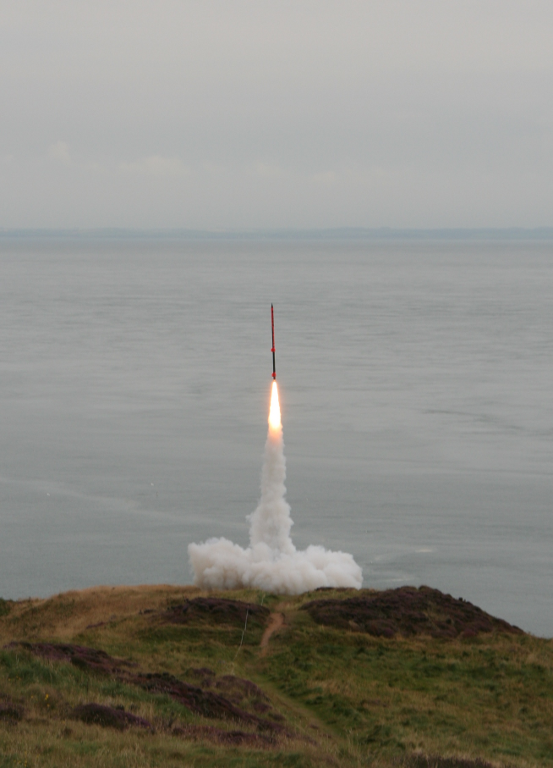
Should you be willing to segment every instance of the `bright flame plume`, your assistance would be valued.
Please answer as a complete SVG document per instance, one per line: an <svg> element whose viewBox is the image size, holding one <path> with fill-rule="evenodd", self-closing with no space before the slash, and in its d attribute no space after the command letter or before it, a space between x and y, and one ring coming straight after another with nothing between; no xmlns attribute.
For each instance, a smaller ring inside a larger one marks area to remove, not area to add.
<svg viewBox="0 0 553 768"><path fill-rule="evenodd" d="M282 428L280 407L277 382L273 381L272 385L269 417L268 422L271 430L276 431Z"/></svg>

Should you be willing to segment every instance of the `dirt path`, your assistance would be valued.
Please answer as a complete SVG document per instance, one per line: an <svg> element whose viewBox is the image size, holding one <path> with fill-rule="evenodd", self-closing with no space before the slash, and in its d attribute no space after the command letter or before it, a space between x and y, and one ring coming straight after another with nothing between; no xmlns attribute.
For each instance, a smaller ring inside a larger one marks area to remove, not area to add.
<svg viewBox="0 0 553 768"><path fill-rule="evenodd" d="M284 626L284 613L271 613L269 623L263 634L260 645L261 650L261 656L265 656L267 652L268 647L271 636L277 631Z"/></svg>

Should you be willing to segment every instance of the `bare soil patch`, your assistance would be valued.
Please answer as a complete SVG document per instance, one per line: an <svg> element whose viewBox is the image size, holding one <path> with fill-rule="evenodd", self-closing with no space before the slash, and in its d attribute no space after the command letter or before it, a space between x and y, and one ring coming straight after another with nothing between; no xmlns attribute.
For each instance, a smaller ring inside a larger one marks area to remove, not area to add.
<svg viewBox="0 0 553 768"><path fill-rule="evenodd" d="M283 613L272 613L270 616L269 623L263 634L260 645L261 649L262 649L261 656L265 656L267 652L268 646L272 635L284 626L285 617Z"/></svg>

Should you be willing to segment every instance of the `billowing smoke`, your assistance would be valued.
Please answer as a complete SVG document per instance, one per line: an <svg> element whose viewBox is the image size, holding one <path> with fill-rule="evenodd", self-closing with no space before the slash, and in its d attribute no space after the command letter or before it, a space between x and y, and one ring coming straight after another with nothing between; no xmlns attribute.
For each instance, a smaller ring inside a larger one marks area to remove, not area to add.
<svg viewBox="0 0 553 768"><path fill-rule="evenodd" d="M362 571L350 554L329 551L320 546L310 546L304 551L297 551L290 537L291 526L290 507L285 499L285 457L277 385L273 382L268 436L266 443L261 485L261 497L258 507L250 516L250 546L245 549L224 538L213 538L202 544L190 544L188 550L196 584L204 588L233 589L251 587L274 593L296 594L321 587L347 587L360 588L362 584Z"/></svg>

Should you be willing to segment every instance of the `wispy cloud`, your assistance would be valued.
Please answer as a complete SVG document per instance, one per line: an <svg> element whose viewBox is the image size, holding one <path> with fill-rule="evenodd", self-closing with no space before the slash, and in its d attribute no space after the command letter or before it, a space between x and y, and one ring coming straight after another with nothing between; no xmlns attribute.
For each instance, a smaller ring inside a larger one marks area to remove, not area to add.
<svg viewBox="0 0 553 768"><path fill-rule="evenodd" d="M277 165L258 162L255 167L256 174L261 177L265 179L278 179L282 178L285 174L283 169Z"/></svg>
<svg viewBox="0 0 553 768"><path fill-rule="evenodd" d="M59 140L48 148L48 157L66 166L70 165L72 161L69 145L63 141Z"/></svg>
<svg viewBox="0 0 553 768"><path fill-rule="evenodd" d="M161 177L182 176L187 174L189 170L178 157L167 157L160 155L151 155L126 163L120 163L118 169L123 172L148 176Z"/></svg>

